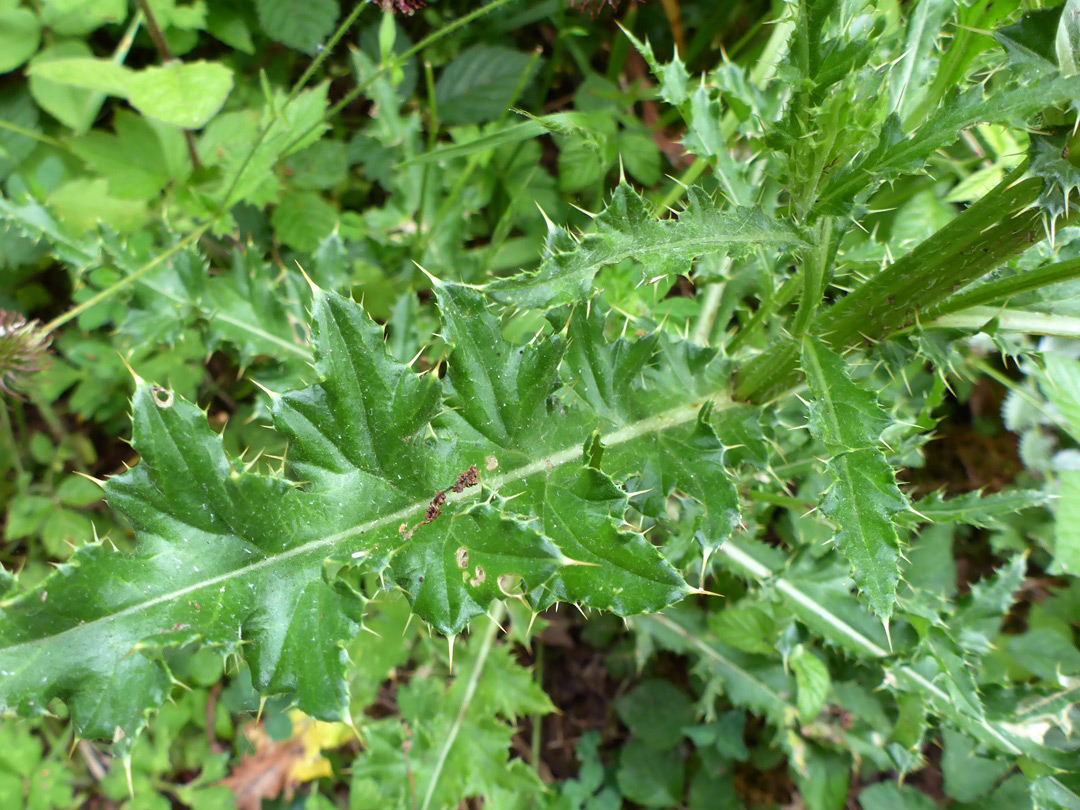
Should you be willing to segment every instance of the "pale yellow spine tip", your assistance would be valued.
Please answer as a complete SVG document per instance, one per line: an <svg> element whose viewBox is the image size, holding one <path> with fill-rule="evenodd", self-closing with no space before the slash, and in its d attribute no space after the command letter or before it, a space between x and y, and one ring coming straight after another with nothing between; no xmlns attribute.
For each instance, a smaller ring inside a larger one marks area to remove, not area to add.
<svg viewBox="0 0 1080 810"><path fill-rule="evenodd" d="M317 293L321 290L318 286L310 277L297 260L296 264L299 270L307 282L313 293Z"/></svg>

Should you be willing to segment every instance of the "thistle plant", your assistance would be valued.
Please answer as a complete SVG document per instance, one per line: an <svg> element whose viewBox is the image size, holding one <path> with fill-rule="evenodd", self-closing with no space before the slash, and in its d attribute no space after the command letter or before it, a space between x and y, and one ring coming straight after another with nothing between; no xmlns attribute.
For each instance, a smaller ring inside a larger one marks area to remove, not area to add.
<svg viewBox="0 0 1080 810"><path fill-rule="evenodd" d="M82 133L84 118L68 114L63 148L106 176L37 198L37 173L0 200L6 225L69 271L78 302L52 322L74 343L126 350L136 374L130 403L132 463L101 482L108 503L133 530L123 552L107 539L81 545L49 575L20 585L9 574L0 606L0 707L43 722L63 703L76 735L105 741L126 762L201 654L262 697L360 732L367 746L351 763L351 807L455 807L467 799L573 810L628 800L645 807L739 805L733 772L778 762L810 810L841 810L855 784L863 810L928 806L905 780L940 745L944 791L955 806L1080 807L1076 765L1076 577L1080 572L1080 403L1078 175L1067 148L1077 122L1076 5L1028 11L1013 3L808 1L786 6L746 52L693 75L680 54L628 29L603 76L571 36L557 41L586 76L570 110L543 107L560 73L499 40L458 47L449 36L501 8L489 38L505 38L511 0L496 0L412 45L395 17L419 4L397 0L339 64L322 45L342 40L360 11L335 28L314 12L294 31L281 3L258 3L261 29L275 41L316 57L291 90L265 74L235 95L233 66L196 61L139 70L87 55L38 60L28 69L35 81L127 99L110 132ZM651 672L612 703L627 737L608 774L595 738L581 739L582 774L545 793L538 771L507 757L515 715L549 713L553 704L498 639L504 631L525 649L560 604L615 617L623 670ZM973 443L1011 433L1015 470L988 485L967 455L968 477L919 483L949 427L967 417ZM49 342L36 325L9 315L0 320L0 387L9 392L37 368ZM645 103L660 108L690 157L682 167L663 165L653 132L632 111ZM108 195L107 222L72 215L65 202L89 189ZM145 136L168 160L133 172L120 158ZM361 96L372 103L347 142L331 119ZM394 675L409 660L424 674L464 667L451 687ZM388 678L398 690L392 718L364 713ZM632 47L653 74L648 86L621 80ZM330 59L330 78L356 77L350 90L308 79ZM103 387L86 373L70 399L82 405ZM167 69L170 105L141 91L158 81ZM91 353L65 342L67 369ZM986 387L999 385L1004 406L986 407ZM723 8L697 14L718 32Z"/></svg>

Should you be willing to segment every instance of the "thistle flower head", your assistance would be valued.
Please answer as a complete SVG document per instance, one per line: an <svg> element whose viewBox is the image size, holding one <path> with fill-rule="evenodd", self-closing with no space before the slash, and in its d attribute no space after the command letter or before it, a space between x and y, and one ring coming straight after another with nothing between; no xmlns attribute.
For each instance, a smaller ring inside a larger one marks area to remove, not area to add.
<svg viewBox="0 0 1080 810"><path fill-rule="evenodd" d="M387 9L410 16L416 11L423 7L424 3L423 0L369 0L387 11Z"/></svg>
<svg viewBox="0 0 1080 810"><path fill-rule="evenodd" d="M17 389L23 387L28 377L42 369L46 361L50 338L37 321L28 321L21 315L0 309L0 392L13 396L18 396Z"/></svg>

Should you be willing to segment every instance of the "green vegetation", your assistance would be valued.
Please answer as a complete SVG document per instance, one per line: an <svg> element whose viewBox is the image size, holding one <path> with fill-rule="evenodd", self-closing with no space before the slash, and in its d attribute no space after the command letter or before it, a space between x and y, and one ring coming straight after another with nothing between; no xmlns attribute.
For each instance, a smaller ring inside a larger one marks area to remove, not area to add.
<svg viewBox="0 0 1080 810"><path fill-rule="evenodd" d="M4 508L0 618L0 806L34 808L548 809L719 808L1076 810L1080 800L1080 235L1075 204L1080 187L1080 3L896 0L529 2L273 0L0 0L0 501Z"/></svg>

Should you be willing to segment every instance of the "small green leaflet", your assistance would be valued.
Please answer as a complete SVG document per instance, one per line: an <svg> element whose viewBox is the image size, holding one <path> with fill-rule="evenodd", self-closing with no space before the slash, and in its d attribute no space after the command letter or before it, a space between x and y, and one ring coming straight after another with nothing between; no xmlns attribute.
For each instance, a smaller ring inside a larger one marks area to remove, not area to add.
<svg viewBox="0 0 1080 810"><path fill-rule="evenodd" d="M890 420L877 403L876 397L853 383L847 375L842 359L816 338L806 338L802 345L802 365L813 397L810 408L810 431L826 448L831 455L827 469L834 482L822 505L822 511L839 526L833 541L851 563L856 584L866 595L875 613L884 620L892 615L899 574L899 542L893 516L908 509L907 501L896 485L894 472L879 447L879 437Z"/></svg>

